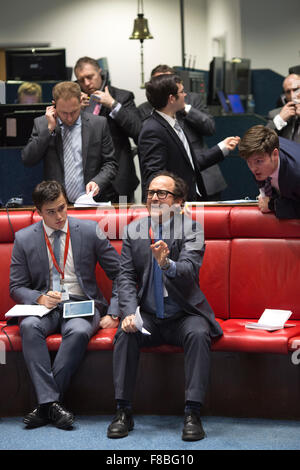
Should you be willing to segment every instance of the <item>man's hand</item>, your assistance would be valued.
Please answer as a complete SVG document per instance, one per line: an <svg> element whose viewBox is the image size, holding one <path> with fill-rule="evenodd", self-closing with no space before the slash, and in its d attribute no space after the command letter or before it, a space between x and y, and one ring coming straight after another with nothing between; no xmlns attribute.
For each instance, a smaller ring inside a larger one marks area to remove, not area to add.
<svg viewBox="0 0 300 470"><path fill-rule="evenodd" d="M82 109L86 108L89 104L89 98L88 94L87 94L83 92L81 92L81 101L80 99L81 107Z"/></svg>
<svg viewBox="0 0 300 470"><path fill-rule="evenodd" d="M286 122L287 122L293 117L296 115L296 106L294 102L292 101L290 101L282 108L279 114L282 119Z"/></svg>
<svg viewBox="0 0 300 470"><path fill-rule="evenodd" d="M98 184L93 181L90 181L86 186L86 194L91 193L89 192L93 191L93 196L95 196L99 193L100 189L98 185Z"/></svg>
<svg viewBox="0 0 300 470"><path fill-rule="evenodd" d="M55 291L48 291L47 294L44 294L40 296L37 300L37 303L41 305L43 305L47 308L51 309L56 307L61 301L61 292Z"/></svg>
<svg viewBox="0 0 300 470"><path fill-rule="evenodd" d="M55 130L57 123L57 114L56 109L54 105L46 107L46 111L45 115L48 123L48 128L49 132L53 132Z"/></svg>
<svg viewBox="0 0 300 470"><path fill-rule="evenodd" d="M234 136L236 137L227 137L223 142L227 149L227 150L231 151L234 150L240 141L240 137L238 136Z"/></svg>
<svg viewBox="0 0 300 470"><path fill-rule="evenodd" d="M264 213L266 213L273 212L269 209L268 204L270 200L270 198L269 197L265 197L259 196L258 199L258 206L261 212Z"/></svg>
<svg viewBox="0 0 300 470"><path fill-rule="evenodd" d="M92 94L95 95L99 96L100 102L102 105L110 109L111 109L113 104L115 100L114 99L110 94L108 88L108 86L106 86L104 91L97 90Z"/></svg>
<svg viewBox="0 0 300 470"><path fill-rule="evenodd" d="M100 323L99 324L100 328L117 328L119 323L119 319L114 320L111 315L106 315L100 319Z"/></svg>
<svg viewBox="0 0 300 470"><path fill-rule="evenodd" d="M134 319L135 317L135 315L134 314L127 316L122 322L122 328L124 332L129 333L134 333L137 331L138 331L135 325Z"/></svg>
<svg viewBox="0 0 300 470"><path fill-rule="evenodd" d="M150 246L152 253L156 260L159 266L164 266L162 265L166 264L166 259L169 253L169 249L167 244L164 241L160 240L155 243L150 245Z"/></svg>

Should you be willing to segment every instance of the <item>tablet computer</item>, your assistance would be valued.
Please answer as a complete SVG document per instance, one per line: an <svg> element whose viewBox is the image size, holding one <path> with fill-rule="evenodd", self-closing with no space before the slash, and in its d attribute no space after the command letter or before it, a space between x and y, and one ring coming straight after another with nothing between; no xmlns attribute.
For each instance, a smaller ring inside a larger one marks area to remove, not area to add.
<svg viewBox="0 0 300 470"><path fill-rule="evenodd" d="M64 303L63 308L63 317L66 318L72 318L77 317L90 316L94 315L94 301L92 300L87 300L89 301L68 302Z"/></svg>

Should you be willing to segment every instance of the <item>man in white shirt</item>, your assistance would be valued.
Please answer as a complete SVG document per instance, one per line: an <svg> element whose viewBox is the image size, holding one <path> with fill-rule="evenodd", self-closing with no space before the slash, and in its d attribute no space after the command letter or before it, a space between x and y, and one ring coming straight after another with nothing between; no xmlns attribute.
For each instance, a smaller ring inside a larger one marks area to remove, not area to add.
<svg viewBox="0 0 300 470"><path fill-rule="evenodd" d="M144 200L148 182L155 173L162 170L170 171L184 179L189 188L188 201L205 200L207 195L201 172L205 169L223 160L225 155L235 148L239 141L239 137L229 137L219 144L209 149L195 149L191 146L187 136L175 117L176 113L185 107L185 91L180 77L168 73L153 77L146 85L146 97L154 109L152 114L144 123L139 137L138 146Z"/></svg>
<svg viewBox="0 0 300 470"><path fill-rule="evenodd" d="M97 284L95 276L95 267L98 262L109 278L115 281L119 271L119 256L94 221L67 218L67 197L63 186L55 181L44 181L37 186L33 193L33 200L43 220L17 232L13 249L10 273L10 295L16 303L31 305L39 304L53 310L42 317L30 316L21 318L19 322L24 357L36 394L38 406L23 419L29 429L51 423L62 429L70 429L74 420L73 414L66 410L61 403L72 376L77 369L83 357L90 338L101 327L116 327L118 323L118 300L114 281L111 302L109 307ZM82 316L67 319L63 318L63 301L77 302L84 300L94 300L95 310L93 316ZM47 335L61 333L62 341L52 366L46 342Z"/></svg>
<svg viewBox="0 0 300 470"><path fill-rule="evenodd" d="M300 131L299 127L300 119L300 98L299 94L300 84L300 76L295 74L290 74L283 80L283 88L284 94L283 99L284 103L283 107L274 109L269 112L267 127L275 130L279 136L295 141L300 143Z"/></svg>

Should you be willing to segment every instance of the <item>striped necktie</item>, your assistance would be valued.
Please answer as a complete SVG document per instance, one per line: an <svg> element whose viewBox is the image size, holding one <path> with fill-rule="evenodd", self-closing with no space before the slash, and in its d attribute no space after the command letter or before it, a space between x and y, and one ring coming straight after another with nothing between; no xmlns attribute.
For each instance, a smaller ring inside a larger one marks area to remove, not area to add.
<svg viewBox="0 0 300 470"><path fill-rule="evenodd" d="M76 176L74 156L71 133L70 128L64 124L63 129L63 137L62 135L63 143L64 165L64 174L65 186L68 199L71 202L75 202L78 197L82 194L78 188L78 181Z"/></svg>
<svg viewBox="0 0 300 470"><path fill-rule="evenodd" d="M265 183L263 188L266 196L268 197L272 197L272 192L273 194L271 182L272 178L271 177L267 177L265 181Z"/></svg>

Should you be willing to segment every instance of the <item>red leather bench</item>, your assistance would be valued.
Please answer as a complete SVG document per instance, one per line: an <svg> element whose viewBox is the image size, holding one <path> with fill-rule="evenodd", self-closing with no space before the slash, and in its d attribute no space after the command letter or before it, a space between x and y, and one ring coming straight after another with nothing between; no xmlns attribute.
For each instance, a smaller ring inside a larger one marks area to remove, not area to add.
<svg viewBox="0 0 300 470"><path fill-rule="evenodd" d="M212 349L215 353L224 352L270 354L288 355L300 347L300 296L299 291L300 269L300 220L278 220L271 214L262 215L256 206L212 206L208 205L203 208L190 207L191 217L203 218L206 243L206 250L200 274L200 285L215 313L216 318L221 324L224 335L213 342ZM14 305L9 296L9 269L11 253L13 245L13 233L5 211L0 213L0 287L1 293L0 314L0 341L5 342L7 354L12 350L20 352L22 348L18 326L6 326L5 333L1 329L6 324L4 315ZM120 254L122 244L121 237L124 226L136 218L148 214L145 208L132 206L131 208L91 209L69 209L69 215L81 218L90 218L97 221ZM273 332L245 329L245 322L259 319L265 308L274 308L291 310L293 314L288 323L294 326ZM89 351L112 351L115 329L99 330L87 346ZM30 210L10 211L10 221L15 231L38 221L40 216L35 212ZM111 293L111 284L101 268L97 267L96 274L99 285L108 301ZM61 337L58 333L48 337L47 342L50 351L56 351L60 345ZM167 345L149 349L148 352L164 353L181 352L180 348Z"/></svg>
<svg viewBox="0 0 300 470"><path fill-rule="evenodd" d="M297 339L300 344L300 301L299 290L300 268L300 220L278 220L272 214L262 215L256 207L248 206L237 207L221 206L207 206L203 208L191 208L191 217L204 218L206 249L203 265L200 272L200 284L222 327L224 335L213 343L212 350L220 351L268 352L286 354L297 347ZM13 245L13 232L40 220L38 213L29 210L10 212L11 228L6 212L0 212L0 287L1 291L0 326L5 325L5 314L14 304L9 295L9 272L10 258ZM106 210L85 209L69 209L69 215L81 218L89 218L99 221L99 225L120 254L122 244L121 237L124 226L134 219L147 214L147 209L133 206L128 209L111 208ZM245 323L259 318L265 308L275 308L292 310L293 314L288 323L296 326L273 332L250 330L245 328ZM89 350L111 350L115 330L100 330L89 342ZM12 344L3 332L0 333L0 340L4 341L8 351L13 347L14 351L21 351L21 343L18 326L9 326L5 330ZM100 267L96 267L96 278L108 302L111 292L111 282ZM53 335L48 338L49 349L55 351L60 346L60 335ZM170 346L156 349L163 352L175 351L179 349Z"/></svg>

